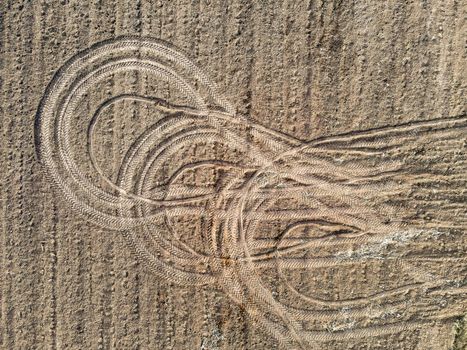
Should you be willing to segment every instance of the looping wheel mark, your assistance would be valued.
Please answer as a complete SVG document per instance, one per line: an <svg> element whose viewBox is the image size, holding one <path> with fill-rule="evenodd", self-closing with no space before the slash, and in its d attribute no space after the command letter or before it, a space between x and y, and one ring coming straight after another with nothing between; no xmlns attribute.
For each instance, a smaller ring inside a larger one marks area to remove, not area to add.
<svg viewBox="0 0 467 350"><path fill-rule="evenodd" d="M305 295L288 281L286 271L327 268L354 264L359 258L348 259L332 256L318 258L295 254L322 247L380 242L388 235L406 228L399 221L387 222L383 214L398 215L397 209L381 200L379 208L373 208L366 199L387 196L407 190L407 184L391 180L406 170L399 158L372 167L365 164L395 149L404 149L404 143L422 133L438 133L446 137L466 128L466 116L346 134L306 142L254 123L245 117L239 116L204 73L182 53L162 41L146 38L123 37L99 43L70 59L55 75L48 87L38 109L35 131L37 153L52 181L69 203L93 222L109 229L121 231L140 260L158 276L184 285L215 284L234 300L244 306L251 317L287 348L318 348L319 341L377 335L419 327L425 322L419 321L334 330L306 328L304 324L315 321L328 322L342 317L342 309L355 318L364 316L372 302L414 291L421 291L443 285L444 280L419 281L427 272L422 269L408 268L414 277L414 282L368 296L351 299L330 300L314 295ZM126 93L111 97L99 105L90 119L87 131L87 152L93 169L108 189L104 189L83 173L73 156L73 118L93 87L116 74L136 71L153 76L174 86L190 103L186 106L174 105L158 97ZM166 115L141 134L125 153L115 181L106 176L95 156L96 126L102 113L113 104L126 100L149 104ZM208 142L222 144L239 152L238 162L214 158L187 162L171 173L165 181L153 182L151 177L186 146ZM183 215L202 218L207 243L206 252L200 252L182 240L172 219ZM207 166L225 170L227 174L216 189L190 188L177 182L187 170L195 170ZM279 279L290 293L309 307L298 310L279 300L263 281L258 270L276 267ZM257 239L254 234L264 223L273 221L290 223L275 239ZM382 253L376 256L363 256L360 260L395 259ZM172 237L159 233L156 223L164 222ZM321 233L315 237L293 236L299 230ZM298 206L281 208L281 199L294 202ZM348 156L366 160L359 163L339 160ZM410 263L410 259L397 256L402 267Z"/></svg>

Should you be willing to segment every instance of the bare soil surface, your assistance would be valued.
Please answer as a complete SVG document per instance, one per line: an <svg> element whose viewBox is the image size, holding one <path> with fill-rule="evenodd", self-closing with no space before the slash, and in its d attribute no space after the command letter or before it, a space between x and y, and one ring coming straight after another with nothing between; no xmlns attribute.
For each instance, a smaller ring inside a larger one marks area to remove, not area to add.
<svg viewBox="0 0 467 350"><path fill-rule="evenodd" d="M8 0L0 2L0 132L1 136L0 349L200 349L458 350L467 348L467 220L466 7L461 1L243 1L206 0L196 1L100 0L26 1Z"/></svg>

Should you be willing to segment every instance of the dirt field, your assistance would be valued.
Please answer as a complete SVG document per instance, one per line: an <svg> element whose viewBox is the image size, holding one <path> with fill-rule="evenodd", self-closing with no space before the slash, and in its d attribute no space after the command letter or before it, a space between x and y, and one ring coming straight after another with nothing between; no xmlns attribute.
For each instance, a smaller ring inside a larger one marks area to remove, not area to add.
<svg viewBox="0 0 467 350"><path fill-rule="evenodd" d="M413 1L236 1L6 0L0 2L1 167L0 316L0 349L202 349L467 350L467 224L466 5L457 0Z"/></svg>

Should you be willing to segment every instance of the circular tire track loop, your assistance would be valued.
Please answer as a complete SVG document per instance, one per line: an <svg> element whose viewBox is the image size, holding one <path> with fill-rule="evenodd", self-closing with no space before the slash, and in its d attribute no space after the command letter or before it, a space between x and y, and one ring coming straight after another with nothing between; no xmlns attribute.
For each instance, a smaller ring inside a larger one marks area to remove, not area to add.
<svg viewBox="0 0 467 350"><path fill-rule="evenodd" d="M99 43L73 57L56 73L48 87L38 109L35 128L35 141L38 156L54 184L72 206L98 225L122 232L135 254L156 275L184 285L216 285L245 308L250 317L287 348L320 349L318 342L326 340L378 335L422 326L420 322L387 325L335 332L305 330L301 322L310 319L327 320L340 317L339 310L317 311L291 309L278 301L262 282L257 267L257 263L273 264L283 277L283 254L334 241L321 238L291 246L284 245L285 232L270 252L257 254L249 252L256 243L251 237L261 220L267 219L274 197L285 193L294 196L301 193L294 188L267 189L260 179L275 176L281 179L291 179L306 186L313 185L314 191L330 191L328 180L311 177L306 170L307 164L293 163L294 156L306 154L314 159L314 163L339 178L349 174L365 175L367 170L356 167L345 169L326 163L312 147L333 142L333 138L305 142L256 124L236 114L233 106L224 99L202 71L183 54L165 42L149 38L121 37ZM89 123L87 149L93 169L111 190L107 191L90 181L74 161L71 141L72 119L78 112L81 102L95 85L114 74L132 71L144 72L174 85L189 101L190 107L176 106L156 97L125 94L111 97L97 108ZM153 105L166 115L141 134L125 153L115 183L104 174L95 157L95 127L103 111L114 103L127 100ZM338 198L353 207L354 213L320 206L319 200L311 212L313 217L326 217L329 222L344 222L357 231L342 235L342 241L365 242L382 236L367 237L364 232L374 230L384 235L399 227L382 225L370 212L364 221L355 214L364 209L350 197L347 185L335 181L332 188ZM153 185L150 175L189 144L216 142L241 151L249 165L243 166L224 160L212 159L184 165L170 175L169 180ZM227 176L221 187L215 191L197 191L171 186L185 169L194 169L206 165L238 169L241 175L253 174L238 188L239 174ZM182 241L172 226L171 217L182 214L204 215L207 219L204 229L208 231L208 254L199 253ZM416 283L356 300L329 301L303 295L282 277L282 282L306 304L339 308L357 306L365 308L373 301L410 290L439 286L443 281ZM162 220L167 223L172 235L171 240L159 233L154 223ZM247 125L257 143L248 142L234 127ZM275 213L277 219L294 219L297 213ZM326 258L319 264L332 266L340 264L333 258ZM187 271L187 266L203 265L206 271ZM466 125L465 117L450 122ZM160 258L164 253L169 255L170 263ZM381 174L394 171L390 168L381 170ZM316 266L310 261L308 268ZM346 139L337 137L336 142ZM363 312L355 309L356 314Z"/></svg>

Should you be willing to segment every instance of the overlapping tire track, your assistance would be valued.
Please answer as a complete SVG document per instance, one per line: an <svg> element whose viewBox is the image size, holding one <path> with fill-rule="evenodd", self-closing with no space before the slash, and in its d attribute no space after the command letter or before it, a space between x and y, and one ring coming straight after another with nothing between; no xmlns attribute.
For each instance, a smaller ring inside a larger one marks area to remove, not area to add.
<svg viewBox="0 0 467 350"><path fill-rule="evenodd" d="M452 138L467 125L465 116L326 138L305 142L253 123L243 116L239 116L201 70L184 55L166 43L148 38L122 37L97 44L72 58L56 74L47 89L38 110L35 127L37 152L52 181L72 206L98 225L122 232L132 249L149 269L161 278L187 285L208 284L218 286L235 301L243 305L251 317L287 348L319 348L316 342L396 332L406 329L420 327L424 322L417 320L399 323L395 321L337 332L304 329L303 321L312 318L325 322L331 316L315 306L331 307L338 319L342 307L354 307L349 313L362 318L361 307L367 307L373 301L400 295L408 291L443 285L444 280L415 282L354 300L331 301L303 295L284 278L284 267L314 269L325 266L341 266L354 263L359 259L347 260L331 257L306 259L287 256L326 244L365 244L407 227L396 219L389 224L383 220L384 212L397 214L397 210L380 199L376 209L367 205L364 199L388 196L406 191L414 180L424 174L411 175L399 158L369 166L358 162L336 163L332 157L344 153L364 158L381 157L395 149L404 147L405 137L415 137L420 133L439 133L440 137ZM144 73L172 84L189 102L187 106L174 105L155 96L145 96L129 93L113 96L100 104L90 118L87 133L87 152L93 169L110 190L93 183L73 160L73 146L70 137L73 133L72 119L78 112L80 104L95 85L114 74L132 71ZM105 175L94 155L95 132L100 116L107 107L125 99L151 105L166 115L141 134L125 153L115 182ZM294 245L282 246L290 231L288 229L268 244L255 239L255 231L268 220L303 222L305 226L319 220L327 225L336 223L350 231L344 234L332 234L316 239L304 238ZM170 172L164 181L152 182L153 174L170 162L187 146L202 143L219 143L237 152L237 160L210 158L198 160L184 160ZM180 238L171 219L179 215L194 215L205 218L208 242L207 253L200 253ZM198 169L206 166L225 168L228 174L221 185L212 190L191 189L178 183L179 176L188 169ZM290 292L316 308L296 310L279 301L263 282L260 273L262 267L276 267L281 280ZM304 208L276 209L278 196L300 202ZM405 172L410 180L406 183L393 179ZM410 264L409 259L395 257L402 264ZM311 192L303 199L303 188ZM427 272L413 273L420 278ZM385 142L374 142L383 137Z"/></svg>

